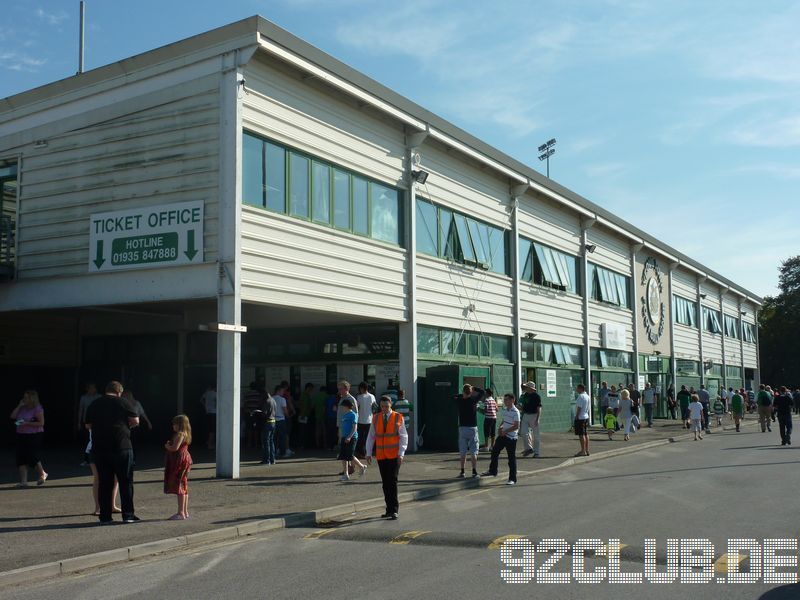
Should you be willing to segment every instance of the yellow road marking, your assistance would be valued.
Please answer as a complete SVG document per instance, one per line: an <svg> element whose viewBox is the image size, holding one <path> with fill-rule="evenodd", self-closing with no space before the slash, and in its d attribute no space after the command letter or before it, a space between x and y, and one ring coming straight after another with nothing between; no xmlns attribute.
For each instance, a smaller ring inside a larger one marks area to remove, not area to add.
<svg viewBox="0 0 800 600"><path fill-rule="evenodd" d="M321 529L310 533L305 536L304 535L304 539L318 539L335 531L335 528L327 528L325 529Z"/></svg>
<svg viewBox="0 0 800 600"><path fill-rule="evenodd" d="M731 557L726 553L721 555L719 559L715 562L714 567L716 573L723 573L727 574L729 565L729 562L737 562L740 568L747 557L747 555L738 553L732 556Z"/></svg>
<svg viewBox="0 0 800 600"><path fill-rule="evenodd" d="M390 540L389 544L402 545L408 545L412 540L432 532L424 530L413 530L401 534Z"/></svg>
<svg viewBox="0 0 800 600"><path fill-rule="evenodd" d="M526 539L525 536L520 535L516 534L511 534L507 535L501 536L493 540L486 548L490 550L495 550L499 549L506 540L517 539Z"/></svg>

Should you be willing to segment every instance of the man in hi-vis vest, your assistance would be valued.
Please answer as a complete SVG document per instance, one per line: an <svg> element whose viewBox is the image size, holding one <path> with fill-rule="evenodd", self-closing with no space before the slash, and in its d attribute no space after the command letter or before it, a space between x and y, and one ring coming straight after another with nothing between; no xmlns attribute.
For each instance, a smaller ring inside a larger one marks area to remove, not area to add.
<svg viewBox="0 0 800 600"><path fill-rule="evenodd" d="M371 465L374 447L382 482L387 511L381 516L395 521L398 517L399 504L398 497L398 475L408 443L408 436L402 415L392 410L392 399L385 395L380 397L380 406L381 412L373 418L367 439L366 446L367 462Z"/></svg>

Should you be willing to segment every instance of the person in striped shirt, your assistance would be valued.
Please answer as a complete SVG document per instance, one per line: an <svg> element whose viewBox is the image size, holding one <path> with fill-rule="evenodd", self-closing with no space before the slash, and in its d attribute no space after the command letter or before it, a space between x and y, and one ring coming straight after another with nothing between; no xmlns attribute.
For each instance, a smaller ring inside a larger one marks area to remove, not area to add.
<svg viewBox="0 0 800 600"><path fill-rule="evenodd" d="M493 447L495 442L497 415L497 403L493 396L491 390L487 390L487 395L480 409L484 416L483 431L486 445L484 449L490 451Z"/></svg>

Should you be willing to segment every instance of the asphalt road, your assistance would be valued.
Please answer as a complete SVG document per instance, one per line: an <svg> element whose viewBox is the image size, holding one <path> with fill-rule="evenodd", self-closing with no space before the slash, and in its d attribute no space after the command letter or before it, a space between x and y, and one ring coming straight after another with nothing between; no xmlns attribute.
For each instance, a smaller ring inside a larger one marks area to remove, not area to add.
<svg viewBox="0 0 800 600"><path fill-rule="evenodd" d="M754 538L763 549L767 538L799 539L798 497L800 446L780 447L776 435L750 431L712 434L701 441L682 442L523 480L515 487L504 486L502 462L498 485L407 506L396 523L370 516L320 529L290 529L240 542L198 549L2 591L3 598L33 598L86 599L175 597L194 598L430 598L603 598L782 599L800 599L800 584L731 584L721 563L711 575L712 583L697 584L681 583L693 575L675 560L675 584L639 583L578 583L572 556L578 539L621 540L621 573L643 574L645 538L656 540L653 567L658 573L670 574L665 551L669 539L706 540L716 548L705 562L709 565L725 554L729 538ZM537 572L501 562L502 536L517 536L528 540ZM567 555L548 570L571 582L544 584L545 555L542 539L565 540ZM614 568L607 558L588 554L585 571ZM798 548L785 552L794 565L777 569L796 579ZM526 583L506 584L500 572L525 574ZM684 542L684 558L693 542ZM744 561L743 570L754 566Z"/></svg>

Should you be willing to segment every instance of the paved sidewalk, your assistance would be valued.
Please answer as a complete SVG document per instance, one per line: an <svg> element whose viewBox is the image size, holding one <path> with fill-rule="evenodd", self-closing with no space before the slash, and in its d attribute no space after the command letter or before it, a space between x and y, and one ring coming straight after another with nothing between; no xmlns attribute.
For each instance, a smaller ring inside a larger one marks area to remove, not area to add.
<svg viewBox="0 0 800 600"><path fill-rule="evenodd" d="M92 515L91 478L89 469L77 466L81 454L69 448L44 451L44 464L51 477L43 487L14 488L13 451L4 450L0 453L6 466L0 483L0 572L9 570L258 520L296 515L323 508L382 497L379 474L374 464L364 479L344 484L337 479L340 464L331 453L319 451L298 452L296 456L272 466L259 465L257 450L243 452L240 480L215 479L211 452L201 448L192 448L195 463L190 478L189 521L165 521L176 509L175 497L162 494L162 453L156 449L141 449L137 458L135 493L136 511L142 523L100 528ZM401 472L400 493L435 487L454 482L458 473L457 453L422 453L408 455ZM643 429L625 443L619 434L611 442L599 428L590 432L592 456L611 450L622 450L688 433L676 422L659 421L653 429ZM574 456L580 447L574 434L543 434L542 459L519 459L520 475L555 466ZM481 473L488 465L488 453L480 453L478 469ZM504 483L507 464L501 456L499 481Z"/></svg>

